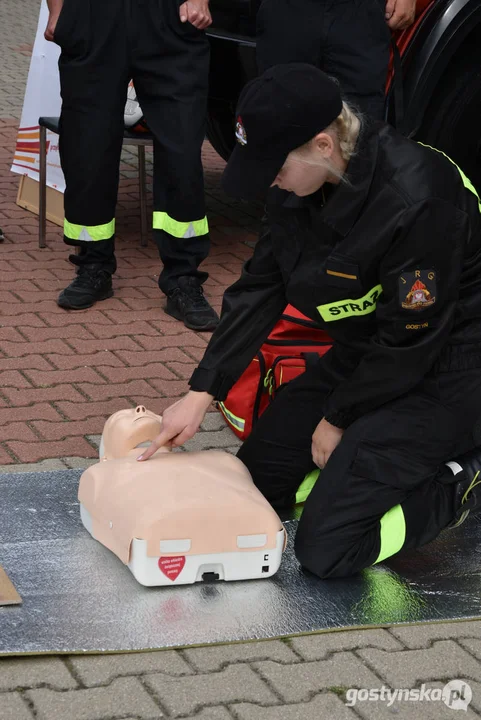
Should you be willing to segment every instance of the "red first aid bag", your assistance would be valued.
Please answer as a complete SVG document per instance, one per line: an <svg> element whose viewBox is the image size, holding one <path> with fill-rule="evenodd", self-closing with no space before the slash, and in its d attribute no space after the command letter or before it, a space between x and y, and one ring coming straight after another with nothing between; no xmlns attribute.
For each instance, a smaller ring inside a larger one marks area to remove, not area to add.
<svg viewBox="0 0 481 720"><path fill-rule="evenodd" d="M237 436L243 440L247 438L256 422L273 398L278 388L304 372L309 352L322 357L332 346L332 339L312 321L289 304L267 339L242 375L232 388L224 402L219 402L219 408L230 426Z"/></svg>

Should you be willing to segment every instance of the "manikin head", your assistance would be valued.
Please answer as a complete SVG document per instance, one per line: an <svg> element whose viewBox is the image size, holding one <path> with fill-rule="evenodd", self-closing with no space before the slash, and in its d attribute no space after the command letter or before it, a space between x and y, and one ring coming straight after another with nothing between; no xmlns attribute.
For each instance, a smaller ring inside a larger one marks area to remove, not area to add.
<svg viewBox="0 0 481 720"><path fill-rule="evenodd" d="M110 416L105 424L99 451L101 460L109 460L128 456L130 452L152 440L160 433L162 424L162 417L146 409L143 405L119 411ZM158 452L170 452L169 447L163 447Z"/></svg>

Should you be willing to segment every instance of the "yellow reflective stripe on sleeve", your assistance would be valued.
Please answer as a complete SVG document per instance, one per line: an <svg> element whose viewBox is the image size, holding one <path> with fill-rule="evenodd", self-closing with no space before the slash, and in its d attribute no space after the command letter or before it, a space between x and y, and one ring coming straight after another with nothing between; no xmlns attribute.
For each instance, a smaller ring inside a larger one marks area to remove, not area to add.
<svg viewBox="0 0 481 720"><path fill-rule="evenodd" d="M320 473L320 469L315 469L306 475L303 481L299 487L296 494L295 503L297 504L304 503L311 492L318 478Z"/></svg>
<svg viewBox="0 0 481 720"><path fill-rule="evenodd" d="M172 218L165 212L154 211L153 216L153 228L157 230L162 230L177 238L186 238L195 237L207 234L209 230L206 216L203 219L189 222L180 222Z"/></svg>
<svg viewBox="0 0 481 720"><path fill-rule="evenodd" d="M382 285L379 284L373 288L363 297L356 299L348 299L317 306L317 308L323 320L327 322L344 319L348 317L364 316L375 311L378 298L382 292Z"/></svg>
<svg viewBox="0 0 481 720"><path fill-rule="evenodd" d="M88 226L71 223L67 220L64 220L64 234L68 239L94 242L109 239L113 237L115 233L115 218L113 220L106 224L94 226Z"/></svg>
<svg viewBox="0 0 481 720"><path fill-rule="evenodd" d="M245 428L245 420L236 416L228 410L223 402L219 402L219 406L227 421L233 426L240 431L243 432Z"/></svg>
<svg viewBox="0 0 481 720"><path fill-rule="evenodd" d="M380 534L381 546L379 554L374 564L380 562L386 558L396 554L404 545L406 533L406 527L404 515L401 505L396 505L383 515L380 522Z"/></svg>
<svg viewBox="0 0 481 720"><path fill-rule="evenodd" d="M442 151L429 145L423 143L418 141L418 143L424 147L428 148L443 155L456 167L462 179L464 186L477 197L479 209L481 213L481 200L474 186L468 177L464 173L458 165L447 155Z"/></svg>

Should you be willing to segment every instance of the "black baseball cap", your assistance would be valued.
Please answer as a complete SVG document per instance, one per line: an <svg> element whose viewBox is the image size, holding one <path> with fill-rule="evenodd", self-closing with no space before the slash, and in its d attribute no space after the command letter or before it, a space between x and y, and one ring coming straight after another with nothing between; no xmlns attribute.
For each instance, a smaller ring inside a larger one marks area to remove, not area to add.
<svg viewBox="0 0 481 720"><path fill-rule="evenodd" d="M252 199L266 192L275 179L290 152L306 143L331 124L342 112L342 100L339 86L336 81L314 66L302 62L274 66L247 84L240 95L236 111L236 127L235 132L237 143L223 174L222 184L225 191L232 196Z"/></svg>

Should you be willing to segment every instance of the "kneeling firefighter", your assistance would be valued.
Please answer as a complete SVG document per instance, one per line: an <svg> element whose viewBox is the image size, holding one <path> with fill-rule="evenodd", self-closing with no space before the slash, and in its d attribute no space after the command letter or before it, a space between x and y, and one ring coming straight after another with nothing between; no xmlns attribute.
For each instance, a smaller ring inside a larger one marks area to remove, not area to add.
<svg viewBox="0 0 481 720"><path fill-rule="evenodd" d="M343 103L336 83L318 69L302 64L276 66L246 86L239 100L237 126L238 143L223 177L227 191L244 197L273 185L269 207L270 231L260 239L239 280L225 292L220 323L190 381L191 391L164 414L164 429L142 458L147 458L166 441L181 444L195 433L213 399L223 400L290 302L333 337L333 348L302 375L283 386L237 454L250 471L256 485L279 512L292 505L302 479L317 469L318 478L306 500L294 546L300 565L323 578L346 576L393 555L403 548L416 548L434 539L444 528L459 525L481 497L481 450L474 432L481 410L481 204L474 187L458 167L442 153L405 138L389 126L362 120ZM279 189L290 191L282 202L275 203Z"/></svg>

